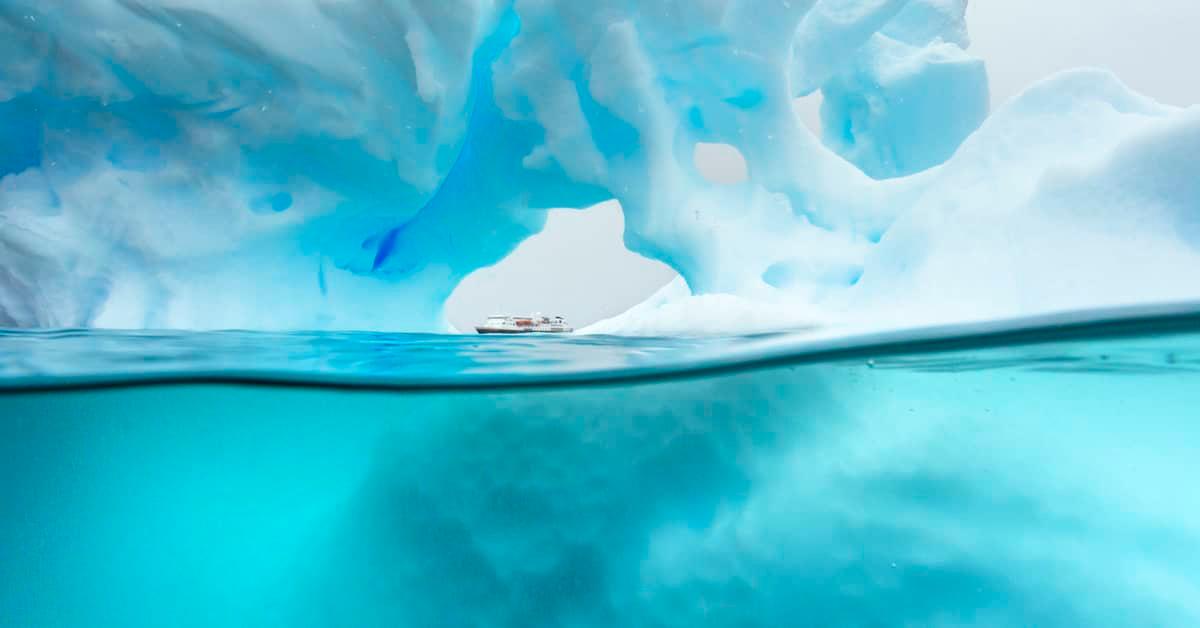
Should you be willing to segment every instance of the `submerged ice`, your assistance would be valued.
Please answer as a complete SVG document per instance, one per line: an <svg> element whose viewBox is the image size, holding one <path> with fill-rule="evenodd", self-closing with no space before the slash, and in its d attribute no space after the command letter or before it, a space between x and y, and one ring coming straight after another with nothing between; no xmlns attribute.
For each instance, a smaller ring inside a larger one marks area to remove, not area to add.
<svg viewBox="0 0 1200 628"><path fill-rule="evenodd" d="M964 0L607 0L596 2L513 0L218 2L210 0L83 0L68 7L29 0L9 0L0 7L0 318L2 326L305 327L444 328L442 305L463 276L502 259L543 224L546 209L620 200L629 249L669 264L682 275L677 286L600 328L608 331L719 330L752 319L767 327L888 316L888 323L993 317L1047 310L1200 296L1193 274L1200 265L1200 110L1165 107L1139 96L1104 71L1075 71L1042 81L989 117L986 67L969 53ZM697 143L729 144L747 164L748 180L725 186L707 181L692 161ZM800 124L791 107L794 97L823 95L821 139Z"/></svg>
<svg viewBox="0 0 1200 628"><path fill-rule="evenodd" d="M1196 626L1200 618L1200 493L1194 490L1200 339L1192 316L1188 334L1156 335L1179 327L1180 319L1144 337L899 355L799 364L686 379L591 386L416 393L299 387L187 385L0 395L0 556L0 623L17 626L358 626L627 627L930 626ZM462 339L459 360L495 360ZM379 355L391 356L395 338L374 340ZM329 347L352 349L328 334Z"/></svg>

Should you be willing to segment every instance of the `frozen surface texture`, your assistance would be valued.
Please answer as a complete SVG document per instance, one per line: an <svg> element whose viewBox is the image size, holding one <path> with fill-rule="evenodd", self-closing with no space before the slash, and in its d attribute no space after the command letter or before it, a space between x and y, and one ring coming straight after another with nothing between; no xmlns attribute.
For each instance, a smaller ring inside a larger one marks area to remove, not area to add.
<svg viewBox="0 0 1200 628"><path fill-rule="evenodd" d="M351 1L81 0L69 4L8 0L0 15L0 326L54 326L444 329L442 305L463 276L498 261L543 225L546 208L586 206L615 197L623 204L628 248L678 269L686 289L601 326L607 331L648 333L682 325L731 331L747 320L775 327L888 314L887 322L1021 314L1050 309L1198 296L1200 112L1164 107L1137 96L1102 71L1082 71L1048 79L989 117L984 64L966 53L965 0L595 0L411 0ZM706 181L692 160L697 142L731 144L745 157L748 180L727 186ZM822 140L797 122L791 99L819 91L824 95Z"/></svg>

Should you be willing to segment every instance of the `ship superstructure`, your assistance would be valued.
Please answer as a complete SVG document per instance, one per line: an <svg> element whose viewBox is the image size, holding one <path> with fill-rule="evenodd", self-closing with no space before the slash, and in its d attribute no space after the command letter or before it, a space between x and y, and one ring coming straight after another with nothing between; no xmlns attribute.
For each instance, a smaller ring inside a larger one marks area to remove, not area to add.
<svg viewBox="0 0 1200 628"><path fill-rule="evenodd" d="M538 314L531 316L496 315L489 316L483 324L475 327L476 331L481 334L510 334L533 333L569 333L573 331L562 316L549 317Z"/></svg>

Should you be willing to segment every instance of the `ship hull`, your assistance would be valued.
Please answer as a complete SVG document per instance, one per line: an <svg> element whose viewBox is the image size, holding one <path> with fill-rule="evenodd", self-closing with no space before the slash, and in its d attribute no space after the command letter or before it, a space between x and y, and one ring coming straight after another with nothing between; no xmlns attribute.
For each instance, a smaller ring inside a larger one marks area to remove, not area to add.
<svg viewBox="0 0 1200 628"><path fill-rule="evenodd" d="M552 318L538 314L533 316L519 316L497 315L489 316L483 324L473 327L478 334L517 334L540 333L571 333L574 329L566 324L565 320L560 316Z"/></svg>
<svg viewBox="0 0 1200 628"><path fill-rule="evenodd" d="M574 330L569 329L561 330L547 330L525 329L507 329L484 327L475 327L477 334L504 334L515 335L522 334L545 333L557 334L558 333L570 333Z"/></svg>

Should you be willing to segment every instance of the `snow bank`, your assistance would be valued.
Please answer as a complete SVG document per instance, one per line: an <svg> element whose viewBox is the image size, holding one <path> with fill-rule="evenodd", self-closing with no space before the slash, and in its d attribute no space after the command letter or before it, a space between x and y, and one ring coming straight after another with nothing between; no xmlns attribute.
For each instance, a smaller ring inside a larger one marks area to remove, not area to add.
<svg viewBox="0 0 1200 628"><path fill-rule="evenodd" d="M1065 72L1040 82L997 111L944 165L916 177L891 183L888 192L898 217L862 259L861 277L793 309L797 319L825 325L847 325L859 329L913 326L1200 298L1200 170L1200 107L1181 109L1162 106L1132 92L1110 74L1097 69ZM608 333L652 334L677 328L676 320L703 319L703 329L742 333L758 330L741 312L713 307L677 292L671 298L655 300L653 309L638 305L625 314L593 326ZM738 308L785 308L792 291L783 290ZM673 312L667 321L660 313Z"/></svg>

